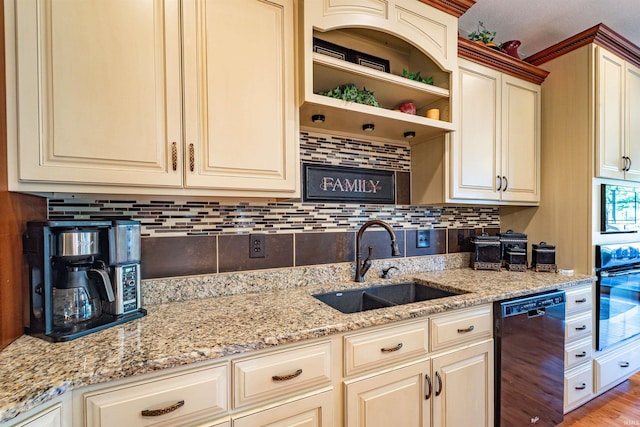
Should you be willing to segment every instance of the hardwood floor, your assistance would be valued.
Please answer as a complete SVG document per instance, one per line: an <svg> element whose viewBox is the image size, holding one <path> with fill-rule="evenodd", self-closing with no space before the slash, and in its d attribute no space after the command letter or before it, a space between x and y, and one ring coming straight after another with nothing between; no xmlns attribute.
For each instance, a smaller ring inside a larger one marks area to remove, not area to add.
<svg viewBox="0 0 640 427"><path fill-rule="evenodd" d="M565 415L563 423L556 427L566 427L570 426L579 427L610 427L633 426L640 426L640 373L637 373L628 380L586 404Z"/></svg>

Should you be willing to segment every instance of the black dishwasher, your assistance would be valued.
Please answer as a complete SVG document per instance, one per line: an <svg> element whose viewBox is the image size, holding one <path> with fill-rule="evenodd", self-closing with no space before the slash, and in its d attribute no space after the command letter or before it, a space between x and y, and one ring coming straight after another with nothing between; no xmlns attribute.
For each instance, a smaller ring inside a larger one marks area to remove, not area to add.
<svg viewBox="0 0 640 427"><path fill-rule="evenodd" d="M494 303L496 381L495 386L495 425L499 427L521 427L529 425L542 426L554 426L563 421L564 373L564 338L565 294L561 290Z"/></svg>

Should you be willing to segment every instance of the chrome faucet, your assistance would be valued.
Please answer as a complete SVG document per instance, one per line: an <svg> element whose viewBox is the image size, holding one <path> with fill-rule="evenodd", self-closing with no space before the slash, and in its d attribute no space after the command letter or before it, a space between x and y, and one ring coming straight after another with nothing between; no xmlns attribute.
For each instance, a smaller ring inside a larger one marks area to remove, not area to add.
<svg viewBox="0 0 640 427"><path fill-rule="evenodd" d="M363 224L357 234L356 243L356 269L354 282L364 282L364 276L371 266L372 264L371 258L373 249L373 247L368 247L368 255L361 265L360 257L361 259L360 249L362 236L367 228L373 225L379 225L386 229L391 239L392 256L399 256L400 252L398 248L394 231L388 224L380 220L371 220Z"/></svg>

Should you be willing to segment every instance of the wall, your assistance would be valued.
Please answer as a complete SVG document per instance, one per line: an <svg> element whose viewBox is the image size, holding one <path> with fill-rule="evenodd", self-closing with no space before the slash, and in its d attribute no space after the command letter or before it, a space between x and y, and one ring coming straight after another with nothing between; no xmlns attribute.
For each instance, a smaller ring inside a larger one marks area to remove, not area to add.
<svg viewBox="0 0 640 427"><path fill-rule="evenodd" d="M143 232L142 250L143 264L143 278L155 278L355 261L355 234L363 223L371 219L381 219L393 226L403 256L412 256L451 253L471 250L469 238L483 231L499 232L500 220L498 207L447 207L413 206L408 204L410 176L410 146L382 144L302 132L301 137L301 160L305 163L340 165L394 171L396 175L398 205L329 203L309 203L296 200L275 203L245 202L233 204L207 200L172 200L168 197L124 200L70 198L49 200L49 218L54 219L84 219L108 216L125 216L141 221ZM387 233L374 227L366 235L361 247L373 246L373 259L391 257ZM266 234L266 258L249 258L249 234ZM418 229L428 230L429 248L416 248Z"/></svg>

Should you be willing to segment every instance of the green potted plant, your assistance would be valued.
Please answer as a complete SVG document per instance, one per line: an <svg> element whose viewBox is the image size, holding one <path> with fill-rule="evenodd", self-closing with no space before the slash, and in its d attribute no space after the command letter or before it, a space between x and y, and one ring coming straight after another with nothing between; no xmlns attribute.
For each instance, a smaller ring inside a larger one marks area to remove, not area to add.
<svg viewBox="0 0 640 427"><path fill-rule="evenodd" d="M402 77L412 80L420 82L426 84L433 85L433 77L431 76L426 79L422 78L420 75L420 71L414 73L409 71L405 69L403 69L402 73Z"/></svg>
<svg viewBox="0 0 640 427"><path fill-rule="evenodd" d="M345 101L354 102L375 107L379 107L379 104L375 97L373 92L365 89L367 88L359 89L356 84L348 83L337 87L328 91L318 92L318 94L344 100Z"/></svg>
<svg viewBox="0 0 640 427"><path fill-rule="evenodd" d="M496 34L495 30L492 32L486 29L486 28L481 21L478 21L478 26L477 31L473 31L468 35L468 39L475 42L500 51L500 48L494 41Z"/></svg>

